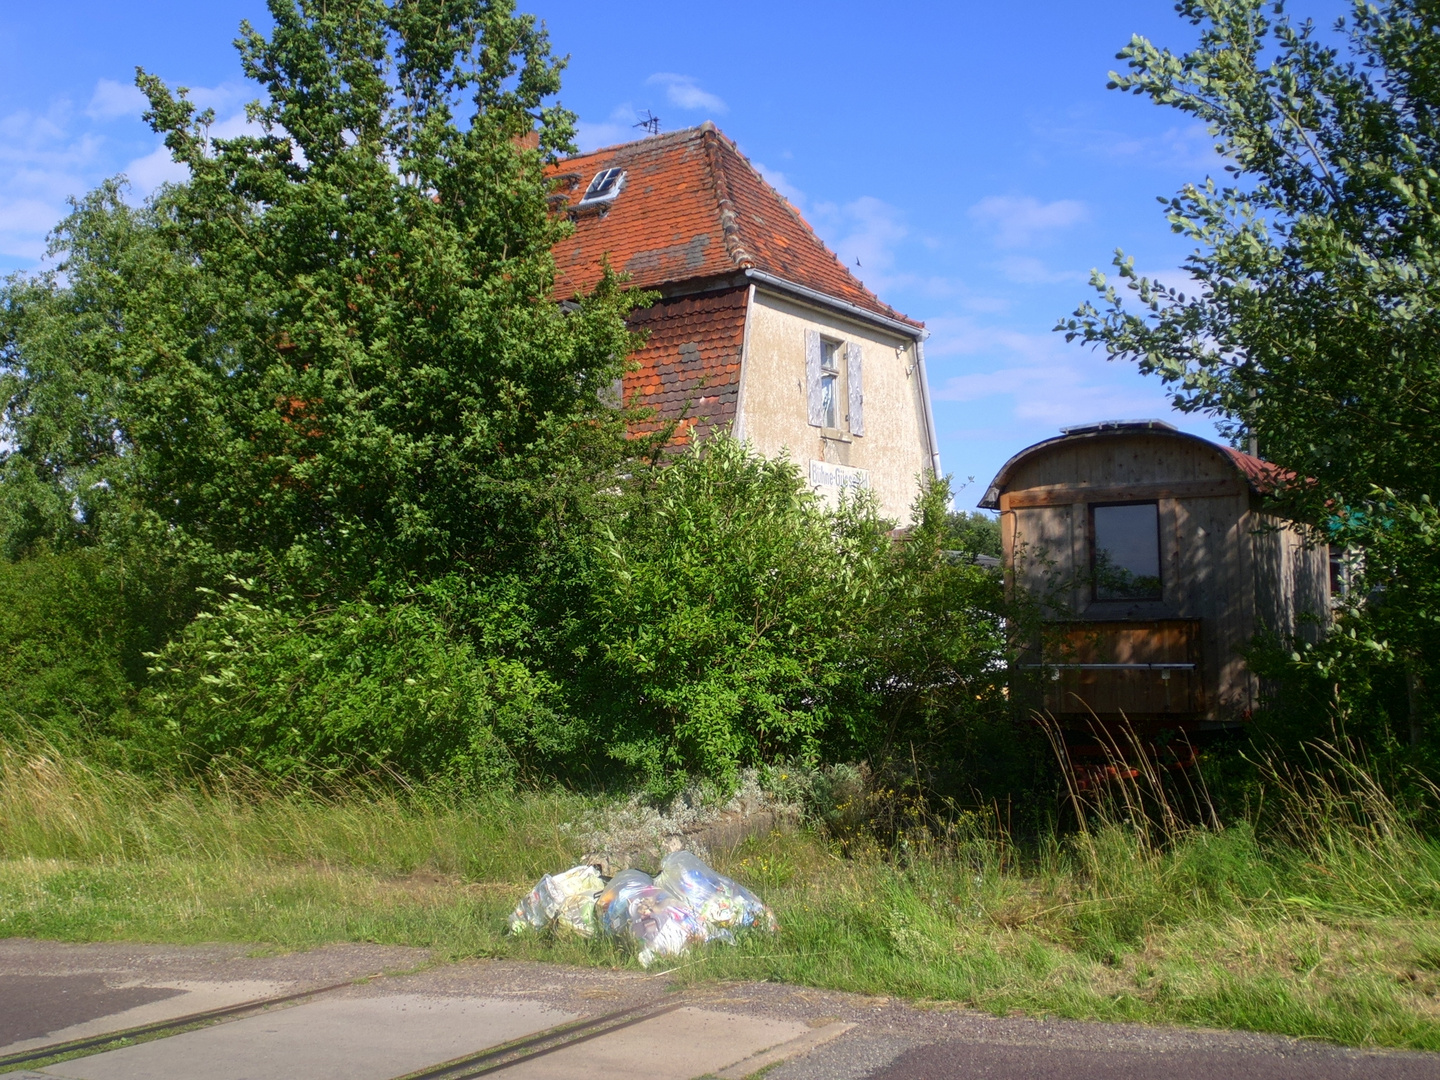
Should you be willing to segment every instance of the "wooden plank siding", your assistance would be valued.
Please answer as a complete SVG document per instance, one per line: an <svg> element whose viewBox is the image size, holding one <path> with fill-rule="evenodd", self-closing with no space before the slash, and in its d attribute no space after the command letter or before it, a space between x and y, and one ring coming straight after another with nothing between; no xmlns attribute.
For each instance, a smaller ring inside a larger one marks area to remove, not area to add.
<svg viewBox="0 0 1440 1080"><path fill-rule="evenodd" d="M1059 715L1075 713L1188 716L1204 712L1204 700L1201 619L1054 623L1045 628L1044 663L1050 667L1043 679L1046 710Z"/></svg>
<svg viewBox="0 0 1440 1080"><path fill-rule="evenodd" d="M1101 658L1131 656L1134 663L1182 663L1169 658L1183 654L1194 669L1171 668L1167 679L1156 669L1059 668L1045 673L1044 703L1053 712L1187 717L1204 725L1241 720L1257 704L1258 686L1241 653L1259 631L1318 636L1328 614L1328 550L1308 544L1303 530L1269 511L1225 449L1179 432L1149 429L1122 429L1054 440L1017 456L992 486L1001 515L1005 562L1012 586L1034 597L1050 627L1044 641L1030 644L1027 662L1053 666L1066 653L1090 657L1093 664L1128 662ZM1158 600L1096 600L1090 583L1090 506L1125 502L1155 502L1159 526L1161 587Z"/></svg>

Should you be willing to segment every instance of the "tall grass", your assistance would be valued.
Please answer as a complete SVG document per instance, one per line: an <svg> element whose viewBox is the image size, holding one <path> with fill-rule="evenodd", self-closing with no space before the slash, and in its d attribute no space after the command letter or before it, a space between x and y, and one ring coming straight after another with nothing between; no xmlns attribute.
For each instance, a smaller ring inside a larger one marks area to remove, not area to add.
<svg viewBox="0 0 1440 1080"><path fill-rule="evenodd" d="M817 829L757 838L715 861L764 895L780 915L782 933L695 955L670 974L672 979L759 978L1036 1014L1235 1026L1351 1043L1440 1050L1440 850L1341 745L1321 745L1308 769L1269 769L1253 819L1224 827L1204 809L1203 791L1155 770L1069 796L1076 827L1023 845L1007 834L1000 814L932 814L916 803L891 813L884 845L855 831L842 842ZM633 961L612 943L518 940L505 936L505 914L534 879L577 858L581 837L567 825L596 812L595 802L566 794L496 795L459 804L378 786L328 798L232 776L187 783L143 779L55 752L0 748L0 932L67 939L230 940L288 947L361 939L429 947L444 955L504 955L623 967Z"/></svg>
<svg viewBox="0 0 1440 1080"><path fill-rule="evenodd" d="M1402 808L1380 782L1361 748L1340 739L1307 744L1308 761L1302 765L1268 754L1254 763L1260 780L1254 812L1228 827L1222 825L1199 769L1164 770L1131 729L1098 733L1106 750L1108 783L1087 791L1071 766L1057 728L1046 729L1061 760L1076 828L1069 840L1071 875L1102 894L1168 896L1167 905L1199 918L1241 905L1282 910L1288 905L1373 917L1440 914L1440 844L1419 829L1415 808ZM1428 780L1417 776L1418 785L1433 799L1440 793Z"/></svg>
<svg viewBox="0 0 1440 1080"><path fill-rule="evenodd" d="M467 798L463 806L390 786L354 787L346 794L329 798L305 788L281 789L248 774L213 775L202 781L157 780L99 766L46 747L26 751L0 746L0 856L96 863L146 862L165 859L217 862L317 863L398 876L424 870L471 880L526 881L575 856L576 841L563 827L587 805L581 797L541 793L521 798L507 793Z"/></svg>

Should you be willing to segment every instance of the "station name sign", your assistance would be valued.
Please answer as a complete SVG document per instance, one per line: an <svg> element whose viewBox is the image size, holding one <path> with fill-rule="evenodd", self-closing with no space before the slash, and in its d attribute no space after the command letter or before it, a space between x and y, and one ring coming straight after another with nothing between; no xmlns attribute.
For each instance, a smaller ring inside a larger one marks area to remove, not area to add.
<svg viewBox="0 0 1440 1080"><path fill-rule="evenodd" d="M856 488L868 489L870 485L870 476L867 470L812 459L809 464L809 480L811 485L823 494L837 494L841 491Z"/></svg>

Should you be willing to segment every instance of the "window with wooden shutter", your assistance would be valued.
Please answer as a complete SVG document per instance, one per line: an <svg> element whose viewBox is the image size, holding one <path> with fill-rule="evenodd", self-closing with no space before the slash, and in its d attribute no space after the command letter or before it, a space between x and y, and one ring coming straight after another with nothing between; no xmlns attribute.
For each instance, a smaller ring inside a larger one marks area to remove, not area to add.
<svg viewBox="0 0 1440 1080"><path fill-rule="evenodd" d="M846 345L849 418L849 429L852 436L864 436L862 354L861 345L852 341Z"/></svg>
<svg viewBox="0 0 1440 1080"><path fill-rule="evenodd" d="M841 343L821 337L821 362L820 371L821 393L821 427L833 431L840 429L842 418L840 355L842 347Z"/></svg>
<svg viewBox="0 0 1440 1080"><path fill-rule="evenodd" d="M805 334L805 354L808 419L810 425L819 427L823 426L822 378L821 368L822 360L822 339L817 331L806 329Z"/></svg>

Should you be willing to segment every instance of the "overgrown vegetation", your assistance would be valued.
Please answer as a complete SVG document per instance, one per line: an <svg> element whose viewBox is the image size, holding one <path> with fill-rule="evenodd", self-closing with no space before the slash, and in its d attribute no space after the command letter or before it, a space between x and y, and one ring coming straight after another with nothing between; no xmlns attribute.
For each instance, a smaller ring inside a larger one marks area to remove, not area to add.
<svg viewBox="0 0 1440 1080"><path fill-rule="evenodd" d="M634 414L606 393L635 345L625 317L646 300L609 273L589 296L555 297L551 247L567 226L548 212L545 168L569 148L574 118L553 102L561 69L537 23L506 4L272 1L273 35L242 32L242 59L265 96L251 111L260 133L217 141L183 94L142 73L152 123L191 177L135 207L118 180L82 199L54 234L51 270L9 278L0 297L0 934L308 943L362 939L609 964L625 961L607 947L508 941L501 917L534 878L581 855L575 822L637 791L660 802L698 779L721 793L757 766L811 813L805 831L755 840L723 861L781 913L781 941L713 952L677 977L756 977L1066 1015L1226 1024L1367 1044L1440 1049L1440 884L1430 696L1436 662L1431 190L1435 185L1423 12L1404 1L1357 9L1354 68L1248 0L1181 4L1206 35L1186 58L1133 42L1123 85L1206 118L1235 163L1241 187L1188 189L1170 208L1172 224L1197 240L1195 296L1132 280L1146 313L1136 317L1113 290L1064 328L1169 379L1183 406L1218 413L1296 477L1280 497L1322 539L1364 550L1349 607L1320 646L1258 641L1250 661L1275 691L1249 742L1212 752L1201 770L1077 790L1022 703L1011 651L1034 615L983 562L1001 554L995 520L952 511L947 481L926 477L909 522L883 521L865 496L828 508L786 459L764 460L722 433L680 452L625 433Z"/></svg>
<svg viewBox="0 0 1440 1080"><path fill-rule="evenodd" d="M869 809L816 802L813 823L796 833L757 838L715 862L762 894L780 916L781 934L713 948L679 966L673 980L765 979L1034 1014L1240 1027L1373 1046L1440 1049L1434 999L1440 988L1440 847L1417 832L1350 756L1336 750L1305 773L1266 770L1267 810L1224 828L1181 825L1162 832L1134 797L1155 800L1162 792L1138 788L1086 809L1086 829L1036 842L1013 836L991 815L951 815L943 829L926 827L924 808L911 802L898 836L873 828L869 816L893 799L872 787L843 790ZM87 940L245 941L296 948L340 939L432 947L440 957L498 955L614 967L634 963L610 944L509 938L504 916L538 875L580 855L580 830L566 827L603 804L568 794L482 795L457 804L389 789L318 795L227 775L200 787L137 777L45 752L0 756L0 933Z"/></svg>
<svg viewBox="0 0 1440 1080"><path fill-rule="evenodd" d="M183 94L140 72L151 123L190 177L135 207L115 181L80 201L52 238L53 269L9 279L0 295L0 373L6 443L0 454L0 589L16 615L2 631L3 729L11 738L98 739L134 766L173 775L242 769L278 782L333 785L347 778L386 776L459 794L525 785L638 786L663 794L697 775L732 783L740 767L782 759L860 758L1011 721L1003 695L1003 600L996 576L946 556L946 485L928 486L903 545L864 499L828 511L786 460L765 461L722 435L679 457L625 433L632 411L609 404L609 389L636 343L624 319L647 299L608 274L588 296L556 297L551 248L570 226L549 212L546 167L570 146L574 117L553 103L561 68L536 21L501 3L428 6L370 0L343 9L273 0L270 37L241 28L243 67L265 96L249 110L259 132L218 140Z"/></svg>

